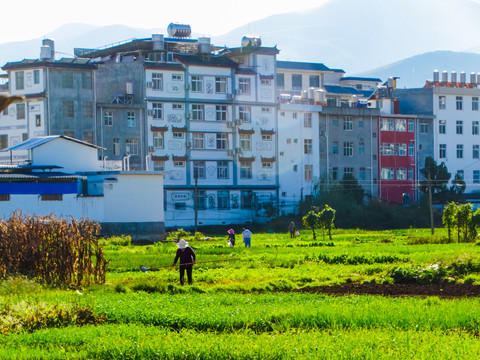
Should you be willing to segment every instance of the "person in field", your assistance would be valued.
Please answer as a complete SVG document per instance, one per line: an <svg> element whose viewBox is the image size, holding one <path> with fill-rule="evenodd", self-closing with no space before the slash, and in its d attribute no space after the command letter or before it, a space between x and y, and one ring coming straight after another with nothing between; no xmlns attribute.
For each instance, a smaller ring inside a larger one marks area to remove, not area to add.
<svg viewBox="0 0 480 360"><path fill-rule="evenodd" d="M295 225L293 221L291 221L288 228L290 233L290 238L294 238L295 236L295 234L297 230Z"/></svg>
<svg viewBox="0 0 480 360"><path fill-rule="evenodd" d="M228 233L228 237L227 242L228 243L230 247L234 247L235 243L235 234L233 229L229 229L227 233Z"/></svg>
<svg viewBox="0 0 480 360"><path fill-rule="evenodd" d="M246 248L247 247L251 248L251 239L252 235L253 235L251 231L245 228L243 228L242 233L242 237Z"/></svg>
<svg viewBox="0 0 480 360"><path fill-rule="evenodd" d="M184 285L184 280L185 270L187 273L188 283L190 286L193 282L192 275L193 265L196 261L196 257L195 253L192 248L188 246L188 242L183 239L180 239L177 244L178 249L177 250L175 258L172 266L175 266L178 260L180 259L180 266L179 270L180 276L180 281L181 285Z"/></svg>

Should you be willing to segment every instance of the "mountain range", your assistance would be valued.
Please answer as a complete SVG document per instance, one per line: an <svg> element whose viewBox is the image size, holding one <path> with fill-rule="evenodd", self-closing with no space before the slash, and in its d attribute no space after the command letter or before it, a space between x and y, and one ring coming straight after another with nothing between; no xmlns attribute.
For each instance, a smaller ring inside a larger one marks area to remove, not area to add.
<svg viewBox="0 0 480 360"><path fill-rule="evenodd" d="M263 46L276 46L281 51L277 59L323 63L329 68L345 70L347 76L361 76L378 77L384 80L391 76L399 77L397 84L402 87L422 87L426 79L432 79L434 70L464 72L480 72L480 38L475 37L480 31L480 4L473 0L331 0L316 8L308 11L274 15L244 25L220 36L211 36L214 45L240 46L241 37L253 33L261 37ZM0 66L7 62L39 57L42 38L54 38L57 57L72 57L74 47L95 48L124 41L128 39L149 37L160 30L132 28L124 25L98 26L82 24L67 24L44 36L33 40L0 44ZM194 31L202 29L193 29L192 38L200 35ZM166 25L160 32L167 35Z"/></svg>

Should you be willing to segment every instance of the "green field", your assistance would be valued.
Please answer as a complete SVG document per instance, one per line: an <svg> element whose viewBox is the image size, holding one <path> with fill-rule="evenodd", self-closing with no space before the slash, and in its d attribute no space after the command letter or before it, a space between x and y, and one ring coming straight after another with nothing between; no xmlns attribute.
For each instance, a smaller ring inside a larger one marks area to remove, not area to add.
<svg viewBox="0 0 480 360"><path fill-rule="evenodd" d="M299 238L291 239L285 234L255 234L252 239L252 248L244 249L239 237L235 248L227 247L226 236L189 242L196 250L198 264L194 268L194 285L180 287L177 268L168 267L174 260L176 245L170 242L146 246L105 245L104 250L109 263L106 283L78 289L51 289L21 277L0 281L0 359L451 359L470 359L480 356L480 298L395 297L356 295L334 296L297 290L337 284L390 284L414 283L422 286L430 284L480 284L480 247L473 243L445 243L443 230L437 230L433 238L427 230L379 231L335 230L332 240L320 236L314 241L310 232L304 230ZM144 272L138 271L141 264L157 270Z"/></svg>

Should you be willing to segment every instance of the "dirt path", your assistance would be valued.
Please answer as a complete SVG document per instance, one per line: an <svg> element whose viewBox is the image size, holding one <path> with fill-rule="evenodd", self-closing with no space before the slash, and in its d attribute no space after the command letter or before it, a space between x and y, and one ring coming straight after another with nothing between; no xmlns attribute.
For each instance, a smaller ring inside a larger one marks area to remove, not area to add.
<svg viewBox="0 0 480 360"><path fill-rule="evenodd" d="M303 288L298 290L299 292L310 293L323 293L333 295L346 295L350 294L365 295L381 295L397 297L398 296L436 296L444 298L475 297L480 297L480 285L459 285L455 284L435 285L400 284L343 284L341 285L310 287Z"/></svg>

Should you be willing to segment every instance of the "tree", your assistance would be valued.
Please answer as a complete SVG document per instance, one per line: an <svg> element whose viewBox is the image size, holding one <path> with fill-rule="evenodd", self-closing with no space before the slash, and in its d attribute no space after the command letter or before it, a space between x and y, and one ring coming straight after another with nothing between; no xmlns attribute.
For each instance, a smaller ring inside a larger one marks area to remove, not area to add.
<svg viewBox="0 0 480 360"><path fill-rule="evenodd" d="M319 221L321 225L322 229L326 229L328 233L330 241L331 239L332 241L332 236L331 231L334 225L333 223L335 218L335 210L330 207L326 204L325 207L319 215Z"/></svg>
<svg viewBox="0 0 480 360"><path fill-rule="evenodd" d="M356 178L351 174L345 174L340 182L344 194L350 195L353 201L361 206L363 203L364 193L364 189L360 186Z"/></svg>
<svg viewBox="0 0 480 360"><path fill-rule="evenodd" d="M316 236L315 231L319 224L319 218L318 213L313 210L311 210L302 218L303 224L307 229L311 229L313 234L313 239L316 240Z"/></svg>
<svg viewBox="0 0 480 360"><path fill-rule="evenodd" d="M461 175L457 174L455 174L453 181L452 179L452 184L450 188L450 196L453 201L460 202L461 197L464 192L465 192L466 188L466 184Z"/></svg>
<svg viewBox="0 0 480 360"><path fill-rule="evenodd" d="M419 185L419 189L426 194L428 193L429 198L430 218L431 230L432 236L434 233L433 210L433 195L437 193L437 197L446 196L447 192L447 184L451 177L451 175L443 161L439 166L436 162L432 157L427 157L425 160L425 167L419 171L424 176L425 180L422 180Z"/></svg>
<svg viewBox="0 0 480 360"><path fill-rule="evenodd" d="M453 202L450 202L444 210L443 212L442 219L442 223L446 226L448 234L448 238L449 242L452 242L451 235L451 233L453 229L456 225L456 214L458 210L457 204Z"/></svg>

